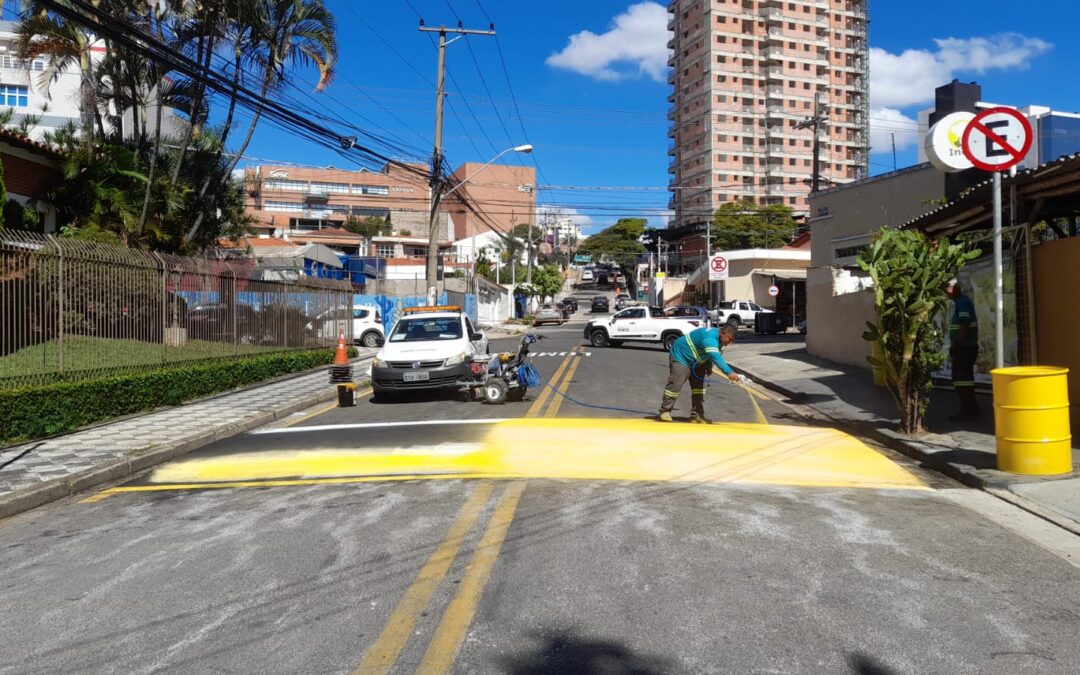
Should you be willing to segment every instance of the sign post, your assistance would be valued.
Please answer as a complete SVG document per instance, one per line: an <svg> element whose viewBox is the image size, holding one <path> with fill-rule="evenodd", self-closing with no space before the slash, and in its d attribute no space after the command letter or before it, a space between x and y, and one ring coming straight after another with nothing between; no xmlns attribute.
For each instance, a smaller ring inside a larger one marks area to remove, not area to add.
<svg viewBox="0 0 1080 675"><path fill-rule="evenodd" d="M993 243L995 286L995 361L997 369L1004 367L1004 321L1003 278L1001 173L1022 161L1032 144L1033 136L1030 124L1023 114L1011 108L996 107L984 111L975 116L965 128L962 137L962 148L964 155L975 167L992 172L993 182Z"/></svg>

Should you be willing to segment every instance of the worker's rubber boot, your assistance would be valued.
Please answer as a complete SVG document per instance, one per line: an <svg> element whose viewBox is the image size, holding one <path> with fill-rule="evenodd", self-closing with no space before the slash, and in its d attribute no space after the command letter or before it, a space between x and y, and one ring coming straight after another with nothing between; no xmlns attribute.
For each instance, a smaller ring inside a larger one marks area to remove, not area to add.
<svg viewBox="0 0 1080 675"><path fill-rule="evenodd" d="M691 415L689 422L693 424L713 424L713 421L703 415L695 413Z"/></svg>
<svg viewBox="0 0 1080 675"><path fill-rule="evenodd" d="M673 422L673 419L669 411L661 411L658 417L659 421L664 422Z"/></svg>

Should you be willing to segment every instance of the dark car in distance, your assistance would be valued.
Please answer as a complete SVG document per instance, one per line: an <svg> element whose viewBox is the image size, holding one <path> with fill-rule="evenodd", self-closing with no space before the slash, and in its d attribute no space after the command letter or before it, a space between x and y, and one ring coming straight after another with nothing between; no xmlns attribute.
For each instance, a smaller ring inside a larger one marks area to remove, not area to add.
<svg viewBox="0 0 1080 675"><path fill-rule="evenodd" d="M576 299L571 297L566 297L561 300L560 303L567 311L568 313L572 314L578 312L578 303Z"/></svg>
<svg viewBox="0 0 1080 675"><path fill-rule="evenodd" d="M592 299L591 304L591 313L606 313L610 311L608 298L604 296L597 296Z"/></svg>
<svg viewBox="0 0 1080 675"><path fill-rule="evenodd" d="M664 309L664 316L670 317L696 319L700 320L704 326L710 326L711 320L708 310L704 307L696 306L675 306Z"/></svg>

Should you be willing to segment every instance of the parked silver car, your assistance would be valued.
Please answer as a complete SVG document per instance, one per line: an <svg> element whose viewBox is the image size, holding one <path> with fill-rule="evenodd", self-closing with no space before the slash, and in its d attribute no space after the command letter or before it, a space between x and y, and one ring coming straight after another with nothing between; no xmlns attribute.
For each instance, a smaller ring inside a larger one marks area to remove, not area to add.
<svg viewBox="0 0 1080 675"><path fill-rule="evenodd" d="M566 317L562 309L551 304L543 304L534 314L533 326L538 326L544 323L554 323L560 325L566 321Z"/></svg>

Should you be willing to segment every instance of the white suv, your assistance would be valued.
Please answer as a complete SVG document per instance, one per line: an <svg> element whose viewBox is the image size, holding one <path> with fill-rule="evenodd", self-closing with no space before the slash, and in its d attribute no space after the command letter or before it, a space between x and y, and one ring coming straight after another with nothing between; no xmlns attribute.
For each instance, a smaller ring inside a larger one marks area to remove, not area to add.
<svg viewBox="0 0 1080 675"><path fill-rule="evenodd" d="M406 390L429 389L456 389L459 382L466 378L469 356L488 353L488 338L473 325L470 318L458 306L408 308L395 324L382 348L373 360L371 374L372 385L376 398Z"/></svg>
<svg viewBox="0 0 1080 675"><path fill-rule="evenodd" d="M351 311L344 308L326 311L318 315L312 323L316 336L321 339L331 340L342 334L351 337L353 344L361 345L371 348L381 346L384 339L384 332L381 312L375 306L355 305Z"/></svg>

